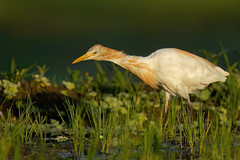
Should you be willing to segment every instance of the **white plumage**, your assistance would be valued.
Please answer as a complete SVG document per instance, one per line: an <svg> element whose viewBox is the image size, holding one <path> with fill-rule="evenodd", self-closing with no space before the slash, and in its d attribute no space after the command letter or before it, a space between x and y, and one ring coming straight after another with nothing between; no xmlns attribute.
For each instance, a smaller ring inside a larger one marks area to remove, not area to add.
<svg viewBox="0 0 240 160"><path fill-rule="evenodd" d="M150 66L154 72L157 80L164 88L166 90L172 95L178 94L183 97L187 99L189 93L192 93L198 89L204 89L208 85L213 82L220 81L224 82L228 73L223 70L219 67L212 64L204 59L194 55L188 55L191 53L185 53L183 51L176 49L169 48L167 49L160 49L145 58L144 62L149 62Z"/></svg>
<svg viewBox="0 0 240 160"><path fill-rule="evenodd" d="M76 63L85 60L102 60L109 61L113 62L130 71L136 75L146 83L152 87L158 89L160 85L165 91L165 113L167 112L168 102L170 95L174 96L179 95L184 98L188 100L189 106L190 104L189 93L193 93L197 90L203 89L211 83L218 81L225 82L226 77L230 74L217 66L202 58L185 51L178 49L172 48L160 49L154 52L147 57L135 56L130 56L120 51L108 48L101 45L95 45L84 55L75 60L73 63Z"/></svg>

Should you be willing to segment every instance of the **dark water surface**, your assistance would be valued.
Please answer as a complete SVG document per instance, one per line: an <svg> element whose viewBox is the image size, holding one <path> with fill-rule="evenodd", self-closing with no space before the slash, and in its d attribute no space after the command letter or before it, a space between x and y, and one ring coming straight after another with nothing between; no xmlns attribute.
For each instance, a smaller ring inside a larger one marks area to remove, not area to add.
<svg viewBox="0 0 240 160"><path fill-rule="evenodd" d="M139 1L129 3L128 1L111 2L103 1L69 3L64 1L52 2L41 2L37 3L29 1L12 1L4 0L1 2L0 21L0 71L8 70L10 65L11 59L14 57L21 68L27 67L35 63L39 65L45 64L50 67L48 74L63 78L66 76L66 68L67 66L94 74L96 70L92 62L85 62L75 65L70 64L72 61L83 54L94 44L101 44L131 54L145 56L160 48L164 48L173 47L199 54L199 50L205 49L212 52L220 52L220 42L229 51L228 55L232 63L236 58L233 52L240 50L240 2L236 1L214 1L210 2L206 1L196 2L172 0L168 2L161 1L157 2L151 0L147 2ZM106 66L112 66L108 62ZM220 66L225 66L223 62Z"/></svg>

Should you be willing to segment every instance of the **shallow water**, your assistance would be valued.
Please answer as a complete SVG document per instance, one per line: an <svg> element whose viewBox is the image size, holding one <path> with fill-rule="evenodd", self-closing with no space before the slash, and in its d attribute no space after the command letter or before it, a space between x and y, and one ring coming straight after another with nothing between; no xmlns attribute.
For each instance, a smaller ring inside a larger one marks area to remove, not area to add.
<svg viewBox="0 0 240 160"><path fill-rule="evenodd" d="M181 149L180 142L176 140L171 140L167 141L163 141L160 148L156 150L152 147L151 151L148 155L143 153L143 148L139 147L132 147L128 159L140 159L146 157L144 158L157 159L199 159L205 157L206 159L205 155L200 156L198 152L199 149L198 146L194 146L194 154L191 154L190 149L186 143L185 145L183 141L183 146ZM46 144L47 148L46 150L49 156L49 158L51 157L59 159L59 158L64 159L78 159L76 160L88 159L87 153L88 147L89 146L85 146L84 151L84 159L80 153L76 156L73 150L73 142L69 141L61 142L48 141ZM113 159L120 158L124 155L121 155L123 151L122 152L122 148L118 149L115 147L111 147L109 151L109 153L105 153L97 152L94 159ZM240 152L240 143L238 142L237 142L231 145L231 157L234 159ZM29 147L24 148L29 150ZM29 153L31 154L31 150ZM34 152L33 149L32 152Z"/></svg>

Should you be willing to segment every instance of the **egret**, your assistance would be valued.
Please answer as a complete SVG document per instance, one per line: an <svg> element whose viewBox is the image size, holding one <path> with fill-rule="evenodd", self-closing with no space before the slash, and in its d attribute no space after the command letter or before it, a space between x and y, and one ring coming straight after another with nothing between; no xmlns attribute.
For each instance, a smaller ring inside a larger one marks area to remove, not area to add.
<svg viewBox="0 0 240 160"><path fill-rule="evenodd" d="M221 68L202 58L186 51L174 48L168 48L160 49L145 57L138 56L128 55L120 51L113 49L97 44L90 48L87 53L73 61L73 64L86 60L109 61L114 63L128 70L139 77L143 81L150 86L155 89L163 88L165 92L165 116L168 109L168 103L170 95L174 96L178 95L186 99L187 99L191 112L192 112L189 95L191 93L193 93L197 90L202 90L210 84L217 81L226 82L226 77L230 74Z"/></svg>

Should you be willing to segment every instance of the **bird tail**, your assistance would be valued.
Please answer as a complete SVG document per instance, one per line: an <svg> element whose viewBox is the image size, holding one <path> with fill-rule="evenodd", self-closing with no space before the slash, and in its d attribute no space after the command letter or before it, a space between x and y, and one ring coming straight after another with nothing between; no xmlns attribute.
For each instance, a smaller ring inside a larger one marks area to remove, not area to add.
<svg viewBox="0 0 240 160"><path fill-rule="evenodd" d="M217 66L216 65L215 69L221 76L221 80L219 81L225 82L226 80L226 76L230 75L229 74L229 73L225 71L221 68Z"/></svg>

